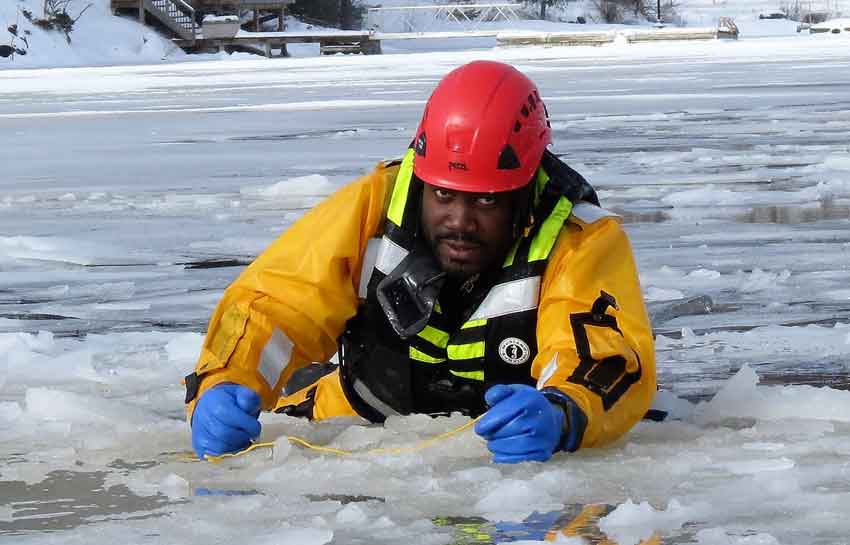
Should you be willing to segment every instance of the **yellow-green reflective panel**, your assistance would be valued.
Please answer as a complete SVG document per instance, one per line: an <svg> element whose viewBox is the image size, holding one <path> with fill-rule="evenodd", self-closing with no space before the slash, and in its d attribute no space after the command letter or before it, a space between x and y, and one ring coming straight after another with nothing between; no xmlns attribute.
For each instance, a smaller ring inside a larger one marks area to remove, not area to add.
<svg viewBox="0 0 850 545"><path fill-rule="evenodd" d="M451 371L452 374L459 377L468 379L472 380L476 380L483 381L484 379L484 371L471 371L467 372L455 371Z"/></svg>
<svg viewBox="0 0 850 545"><path fill-rule="evenodd" d="M409 187L413 172L413 162L415 154L414 149L409 149L406 154L400 166L396 179L394 188L387 215L388 219L398 226L401 226L408 193Z"/></svg>
<svg viewBox="0 0 850 545"><path fill-rule="evenodd" d="M507 268L513 265L514 260L520 244L524 237L519 237L514 244L508 254L503 264L503 268Z"/></svg>
<svg viewBox="0 0 850 545"><path fill-rule="evenodd" d="M550 178L543 168L542 166L538 168L536 175L535 184L534 204L536 207L539 203L540 196L542 195L544 189Z"/></svg>
<svg viewBox="0 0 850 545"><path fill-rule="evenodd" d="M435 328L429 325L428 325L417 335L420 337L441 348L445 348L448 343L450 337L448 333Z"/></svg>
<svg viewBox="0 0 850 545"><path fill-rule="evenodd" d="M461 326L461 329L467 329L486 325L488 319L484 319L472 320L465 323Z"/></svg>
<svg viewBox="0 0 850 545"><path fill-rule="evenodd" d="M447 348L447 352L449 359L458 360L474 359L484 357L485 351L485 344L483 340L478 342L458 345L449 345Z"/></svg>
<svg viewBox="0 0 850 545"><path fill-rule="evenodd" d="M531 261L546 259L555 243L564 223L572 210L572 203L564 197L561 197L550 214L546 219L532 242L529 252L528 260Z"/></svg>
<svg viewBox="0 0 850 545"><path fill-rule="evenodd" d="M416 349L410 346L409 351L409 358L414 360L419 361L426 363L441 363L447 360L444 359L435 358Z"/></svg>

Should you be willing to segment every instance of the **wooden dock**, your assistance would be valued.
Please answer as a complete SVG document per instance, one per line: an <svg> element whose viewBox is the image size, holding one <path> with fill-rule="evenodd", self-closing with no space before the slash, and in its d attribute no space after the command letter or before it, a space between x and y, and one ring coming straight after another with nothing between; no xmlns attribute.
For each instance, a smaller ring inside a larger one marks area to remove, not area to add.
<svg viewBox="0 0 850 545"><path fill-rule="evenodd" d="M277 14L278 20L278 29L284 29L284 22L286 6L292 4L296 0L190 0L197 11L207 14L225 15L234 14L238 16L248 11L253 12L253 25L254 31L260 32L260 21L262 12Z"/></svg>
<svg viewBox="0 0 850 545"><path fill-rule="evenodd" d="M597 46L616 42L625 43L638 43L672 41L714 40L727 38L736 40L738 36L737 27L734 32L719 28L653 28L649 29L622 30L599 32L539 32L523 31L498 33L497 42L499 46L509 47L522 46Z"/></svg>
<svg viewBox="0 0 850 545"><path fill-rule="evenodd" d="M245 49L258 48L266 57L279 56L288 56L286 45L292 43L319 43L321 54L346 53L381 54L380 40L373 38L374 33L370 31L321 31L299 32L292 31L276 32L252 32L241 30L234 37L206 39L202 34L196 38L194 48L198 50L225 49L241 48ZM190 47L189 43L179 40L174 41L183 47Z"/></svg>

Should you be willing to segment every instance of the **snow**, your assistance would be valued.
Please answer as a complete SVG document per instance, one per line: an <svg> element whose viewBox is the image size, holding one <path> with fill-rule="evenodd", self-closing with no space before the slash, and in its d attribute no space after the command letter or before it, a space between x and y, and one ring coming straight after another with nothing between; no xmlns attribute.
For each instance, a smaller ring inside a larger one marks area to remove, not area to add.
<svg viewBox="0 0 850 545"><path fill-rule="evenodd" d="M112 16L109 0L70 0L67 12L73 17L80 15L67 41L64 33L42 30L23 17L23 10L28 10L36 19L43 16L43 0L5 0L0 6L0 28L18 25L18 37L0 32L0 41L24 49L27 54L0 59L0 68L47 68L71 66L99 66L172 63L189 61L252 58L248 53L187 55L162 35L130 18ZM491 32L599 32L633 33L639 27L651 28L646 21L630 20L628 25L611 25L600 21L591 0L577 0L549 7L549 21L533 20L538 7L530 6L519 11L525 18L518 21L496 21L472 24L436 20L428 13L406 14L402 12L370 12L363 25L384 32L403 32L412 24L417 32L455 32L465 30L479 30ZM796 35L798 23L782 19L761 20L758 16L779 12L784 3L774 0L682 0L678 2L673 25L692 27L716 27L720 17L732 17L745 39ZM382 47L385 54L440 50L460 50L492 48L496 38L407 39L383 40ZM807 3L814 11L823 10L839 15L850 12L850 0L825 0ZM286 17L286 32L339 32L334 30L306 24L291 17ZM288 51L294 57L319 56L319 44L289 44ZM419 0L391 0L380 2L380 8L434 4ZM214 23L231 22L233 15L206 15L204 21ZM828 23L840 29L846 19L836 18ZM570 24L580 16L585 17L591 24ZM276 30L277 21L266 23L276 27L265 30Z"/></svg>
<svg viewBox="0 0 850 545"><path fill-rule="evenodd" d="M0 5L0 43L7 43L13 37L5 31L8 26L17 23L19 36L27 37L28 47L19 39L15 40L16 45L28 51L25 56L17 55L13 58L0 58L0 69L7 68L78 66L113 64L142 64L185 59L186 55L182 51L152 29L139 25L136 21L112 16L110 8L110 0L72 1L68 12L74 18L91 2L91 6L76 22L70 36L69 44L64 34L56 31L45 31L35 26L22 15L22 9L27 9L36 17L43 17L42 0L4 0Z"/></svg>
<svg viewBox="0 0 850 545"><path fill-rule="evenodd" d="M0 541L18 544L207 543L454 543L473 535L483 543L589 543L608 538L622 545L660 536L664 543L718 545L843 543L850 531L845 509L850 502L850 289L850 201L846 38L798 33L793 22L757 18L778 9L778 2L681 1L680 15L690 26L713 25L720 15L732 15L743 34L737 42L621 44L599 47L495 49L493 39L388 43L387 55L319 57L308 43L289 59L259 59L245 55L186 56L137 23L109 16L107 2L96 1L72 34L72 42L32 29L29 55L0 60L0 74L0 513ZM399 156L408 144L429 91L447 70L477 57L512 62L538 82L554 123L555 149L597 187L604 204L625 218L655 328L661 391L654 406L670 413L666 422L644 421L614 446L558 456L546 464L492 465L485 445L469 430L415 453L339 456L311 451L286 439L290 435L343 450L408 447L468 422L464 417L397 417L376 428L354 418L316 424L279 415L263 415L263 439L276 445L216 465L192 461L180 381L193 367L210 313L225 287L250 260L309 207L380 160ZM0 2L2 28L18 20L18 6L41 2ZM529 29L574 28L580 25L528 22ZM579 2L554 17L575 18ZM578 516L591 516L578 530L568 524Z"/></svg>

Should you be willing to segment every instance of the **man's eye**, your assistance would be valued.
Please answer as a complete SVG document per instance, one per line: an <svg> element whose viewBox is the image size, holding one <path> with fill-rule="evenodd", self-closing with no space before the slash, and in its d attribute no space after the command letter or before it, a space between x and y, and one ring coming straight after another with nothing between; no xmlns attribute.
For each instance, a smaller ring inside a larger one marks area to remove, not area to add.
<svg viewBox="0 0 850 545"><path fill-rule="evenodd" d="M434 190L434 194L438 199L443 200L447 199L451 197L451 192L448 191L444 189L439 188L435 188Z"/></svg>
<svg viewBox="0 0 850 545"><path fill-rule="evenodd" d="M496 204L496 197L493 195L482 195L477 198L476 201L480 206L492 206Z"/></svg>

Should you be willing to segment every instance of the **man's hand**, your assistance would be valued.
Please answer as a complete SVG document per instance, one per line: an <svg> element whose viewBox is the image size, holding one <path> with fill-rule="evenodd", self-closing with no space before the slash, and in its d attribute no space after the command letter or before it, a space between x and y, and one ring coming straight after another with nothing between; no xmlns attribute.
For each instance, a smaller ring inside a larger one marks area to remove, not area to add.
<svg viewBox="0 0 850 545"><path fill-rule="evenodd" d="M475 432L488 441L488 449L494 453L493 461L497 463L515 463L525 461L547 461L560 444L565 418L562 408L552 404L541 392L530 386L519 384L511 385L495 385L486 391L485 400L490 408L475 426Z"/></svg>
<svg viewBox="0 0 850 545"><path fill-rule="evenodd" d="M261 426L258 420L261 402L259 395L247 387L230 383L217 385L205 392L197 402L192 418L192 445L199 458L203 459L206 454L215 455L242 450L260 435Z"/></svg>

